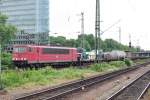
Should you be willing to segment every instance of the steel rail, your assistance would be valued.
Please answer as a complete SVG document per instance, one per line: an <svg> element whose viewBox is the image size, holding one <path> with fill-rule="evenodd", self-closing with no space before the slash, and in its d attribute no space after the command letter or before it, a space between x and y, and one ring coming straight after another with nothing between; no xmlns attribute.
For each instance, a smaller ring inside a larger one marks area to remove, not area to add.
<svg viewBox="0 0 150 100"><path fill-rule="evenodd" d="M150 71L148 71L142 75L130 83L126 86L125 86L119 90L107 99L105 100L140 100L141 98L145 93L148 89L150 85L150 79L149 75L150 77ZM141 85L139 86L138 82L141 82L145 80L149 81L147 82L139 84ZM142 90L137 88L140 87L140 89L143 85L144 87ZM134 92L138 89L137 93L138 92L140 93L136 94L138 93L134 94ZM130 91L134 89L134 88L136 88L136 90L134 91ZM146 77L145 76L149 77L149 78L144 78Z"/></svg>
<svg viewBox="0 0 150 100"><path fill-rule="evenodd" d="M91 82L84 83L84 84L78 87L64 92L59 94L57 94L51 97L42 98L41 100L51 100L56 99L64 95L74 92L78 90L83 90L81 89L86 88L90 86L98 83L103 82L111 78L113 78L124 73L131 71L136 69L137 68L133 69L130 69L119 72L118 72L115 74L113 74L109 76L107 76L102 79L97 80L95 81L96 80L91 80ZM86 80L85 79L85 81L86 81Z"/></svg>
<svg viewBox="0 0 150 100"><path fill-rule="evenodd" d="M115 77L122 74L135 70L143 66L150 64L150 62L147 62L145 63L133 66L130 68L128 68L120 70L113 72L108 73L103 75L98 75L84 79L83 79L77 81L73 81L73 82L58 86L44 90L43 90L36 92L26 95L15 98L17 100L35 100L33 99L38 100L51 100L59 98L67 94L69 94L76 91L82 90L84 88L88 87L92 85L106 81Z"/></svg>
<svg viewBox="0 0 150 100"><path fill-rule="evenodd" d="M137 100L141 100L139 99L143 98L144 94L147 92L150 87L150 81L149 83L142 92L140 96L139 96Z"/></svg>

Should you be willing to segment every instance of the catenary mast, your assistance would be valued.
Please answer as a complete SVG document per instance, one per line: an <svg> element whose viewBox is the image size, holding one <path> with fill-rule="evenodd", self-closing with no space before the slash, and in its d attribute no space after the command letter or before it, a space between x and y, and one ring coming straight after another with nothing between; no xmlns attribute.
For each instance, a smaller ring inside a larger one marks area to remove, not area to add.
<svg viewBox="0 0 150 100"><path fill-rule="evenodd" d="M81 47L84 48L84 12L81 12L81 32L82 40Z"/></svg>
<svg viewBox="0 0 150 100"><path fill-rule="evenodd" d="M98 52L100 49L100 0L96 0L96 14L95 27L95 48L96 62L98 59Z"/></svg>

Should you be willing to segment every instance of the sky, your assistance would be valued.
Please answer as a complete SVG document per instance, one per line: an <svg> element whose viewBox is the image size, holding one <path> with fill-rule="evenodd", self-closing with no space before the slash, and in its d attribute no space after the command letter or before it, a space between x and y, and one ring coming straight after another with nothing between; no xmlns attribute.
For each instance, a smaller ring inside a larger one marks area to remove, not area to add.
<svg viewBox="0 0 150 100"><path fill-rule="evenodd" d="M129 41L129 35L131 34L132 45L135 46L139 46L143 49L150 50L150 21L150 15L149 10L150 8L149 3L150 5L150 0L100 0L100 6L101 12L100 10L101 18L101 30L103 31L105 30L112 25L120 20L120 22L110 29L104 33L101 37L103 40L111 38L117 41L119 41L119 27L121 27L121 43L128 45ZM81 12L84 12L85 24L85 34L95 34L95 18L96 0L50 0L50 16L49 14L50 20L50 35L59 36L64 36L68 39L73 38L75 39L80 34L81 28ZM58 33L59 34L54 34L54 33Z"/></svg>

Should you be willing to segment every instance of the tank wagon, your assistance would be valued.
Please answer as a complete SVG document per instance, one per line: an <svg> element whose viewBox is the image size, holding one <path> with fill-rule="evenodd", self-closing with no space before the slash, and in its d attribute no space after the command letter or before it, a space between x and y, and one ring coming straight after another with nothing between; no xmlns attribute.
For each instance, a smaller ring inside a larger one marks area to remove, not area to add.
<svg viewBox="0 0 150 100"><path fill-rule="evenodd" d="M124 51L120 51L114 50L115 51L107 52L106 52L102 54L103 56L102 55L103 59L104 60L108 61L113 60L118 60L126 58L126 53Z"/></svg>

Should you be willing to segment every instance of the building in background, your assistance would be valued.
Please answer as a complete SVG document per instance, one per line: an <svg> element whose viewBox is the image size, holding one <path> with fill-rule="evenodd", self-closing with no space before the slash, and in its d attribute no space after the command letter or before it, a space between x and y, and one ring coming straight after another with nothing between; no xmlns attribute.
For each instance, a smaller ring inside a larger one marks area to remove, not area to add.
<svg viewBox="0 0 150 100"><path fill-rule="evenodd" d="M2 0L0 4L0 13L1 11L3 15L4 14L8 16L8 20L7 22L14 25L20 30L24 30L25 33L39 33L48 32L49 30L49 0Z"/></svg>
<svg viewBox="0 0 150 100"><path fill-rule="evenodd" d="M17 38L12 39L11 45L12 43L19 44L30 43L30 41L34 41L34 43L37 43L37 41L41 41L39 37L40 36L42 36L38 34L43 34L47 37L49 32L49 0L1 0L0 3L0 12L3 14L7 15L8 17L7 23L14 25L17 27L18 31L15 37ZM27 34L34 34L34 38L30 38L30 40L29 42L27 38L26 40ZM46 40L47 38L45 38L45 42Z"/></svg>

